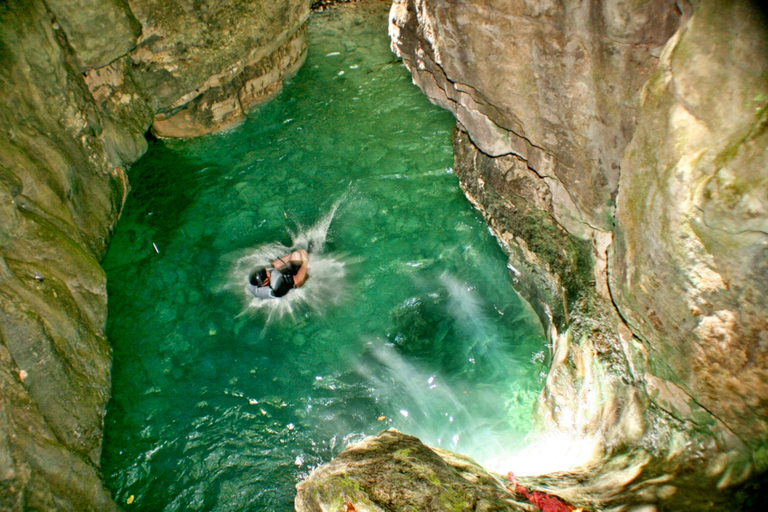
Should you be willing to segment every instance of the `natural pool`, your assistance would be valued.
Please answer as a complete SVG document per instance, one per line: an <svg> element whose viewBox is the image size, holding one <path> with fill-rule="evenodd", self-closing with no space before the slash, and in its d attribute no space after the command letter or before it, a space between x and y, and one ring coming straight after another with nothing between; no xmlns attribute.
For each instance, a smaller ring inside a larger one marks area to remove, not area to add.
<svg viewBox="0 0 768 512"><path fill-rule="evenodd" d="M515 451L530 428L531 405L540 391L544 337L537 319L511 288L505 257L479 216L465 199L451 170L451 115L429 103L388 48L385 1L348 5L312 19L308 61L277 99L261 107L238 129L196 140L152 143L149 152L130 172L133 189L105 260L109 297L108 335L114 348L113 395L108 407L103 458L104 477L119 505L142 510L293 510L294 485L316 465L328 461L349 443L391 427L418 436L424 441L484 460ZM258 258L311 241L313 250L308 284L277 308L258 307L245 292L245 275Z"/></svg>

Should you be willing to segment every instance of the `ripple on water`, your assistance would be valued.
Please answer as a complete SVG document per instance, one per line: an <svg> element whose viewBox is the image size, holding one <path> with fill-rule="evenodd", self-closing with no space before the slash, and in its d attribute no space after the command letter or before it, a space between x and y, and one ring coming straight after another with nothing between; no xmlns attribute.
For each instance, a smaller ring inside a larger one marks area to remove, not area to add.
<svg viewBox="0 0 768 512"><path fill-rule="evenodd" d="M532 312L510 288L506 260L481 218L465 200L452 173L451 115L430 104L389 50L384 2L356 3L312 22L309 59L276 99L258 108L242 127L191 141L152 142L148 154L129 171L133 187L104 263L108 278L109 306L108 335L114 347L113 392L106 419L102 471L116 501L146 510L291 510L295 483L315 466L328 461L350 443L390 426L420 437L430 444L460 451L481 460L515 450L530 427L530 411L539 389L543 332ZM256 303L244 287L251 269L295 248L311 246L310 277L305 287L291 291L286 299Z"/></svg>

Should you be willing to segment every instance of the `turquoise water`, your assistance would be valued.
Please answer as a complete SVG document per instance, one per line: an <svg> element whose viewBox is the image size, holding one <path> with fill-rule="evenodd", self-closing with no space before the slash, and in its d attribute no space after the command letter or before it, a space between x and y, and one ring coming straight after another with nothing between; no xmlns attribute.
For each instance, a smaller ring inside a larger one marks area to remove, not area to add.
<svg viewBox="0 0 768 512"><path fill-rule="evenodd" d="M193 140L152 142L148 154L129 171L133 187L104 264L108 276L109 308L108 335L114 347L113 392L106 419L102 472L116 500L128 510L293 510L294 485L314 467L328 461L350 443L390 427L418 436L429 444L465 453L481 461L517 450L529 429L532 403L541 388L544 335L533 313L511 289L505 257L476 211L466 201L451 170L451 115L429 103L388 48L385 2L349 5L312 19L309 60L276 99L258 109L242 126L229 132ZM244 280L252 267L290 249L312 245L308 284L276 302L260 303L247 294Z"/></svg>

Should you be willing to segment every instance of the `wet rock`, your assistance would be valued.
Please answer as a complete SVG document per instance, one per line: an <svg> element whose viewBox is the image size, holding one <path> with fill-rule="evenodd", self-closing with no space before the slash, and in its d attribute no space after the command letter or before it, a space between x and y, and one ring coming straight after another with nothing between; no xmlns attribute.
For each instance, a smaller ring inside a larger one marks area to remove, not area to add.
<svg viewBox="0 0 768 512"><path fill-rule="evenodd" d="M304 32L309 10L308 1L238 2L218 6L203 2L168 2L63 0L4 3L0 9L0 272L0 510L113 510L117 508L100 480L99 467L105 406L109 396L111 352L104 334L107 301L105 275L99 264L129 190L125 169L148 148L144 135L158 114L164 135L191 136L222 128L242 117L244 111L278 91L282 80L301 66L306 49ZM151 233L138 233L146 239L144 258L153 250Z"/></svg>
<svg viewBox="0 0 768 512"><path fill-rule="evenodd" d="M331 462L315 469L306 480L298 484L295 505L297 512L399 511L416 510L427 512L448 510L463 511L528 511L530 507L515 501L515 497L499 480L469 458L425 446L417 438L392 430L388 430L348 448Z"/></svg>
<svg viewBox="0 0 768 512"><path fill-rule="evenodd" d="M764 444L768 441L765 325L768 284L765 280L767 237L765 123L768 82L768 33L763 13L750 2L647 2L633 6L613 0L576 6L565 3L445 3L428 0L395 0L390 15L391 43L428 97L456 114L455 169L468 198L479 208L510 257L511 279L549 327L553 361L537 411L542 428L556 436L594 440L590 478L604 481L587 492L594 507L621 506L730 509L734 486L767 469ZM624 478L609 479L610 465L630 453Z"/></svg>

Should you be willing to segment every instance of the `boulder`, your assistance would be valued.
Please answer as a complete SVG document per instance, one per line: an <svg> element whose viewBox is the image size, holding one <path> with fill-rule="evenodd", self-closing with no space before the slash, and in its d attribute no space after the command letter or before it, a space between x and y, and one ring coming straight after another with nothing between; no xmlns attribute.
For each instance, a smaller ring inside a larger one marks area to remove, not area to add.
<svg viewBox="0 0 768 512"><path fill-rule="evenodd" d="M395 430L387 430L349 447L332 461L313 470L309 477L297 485L296 512L394 512L416 510L421 512L458 511L529 511L531 505L515 501L516 496L506 488L499 478L489 473L469 458L423 445L417 438L403 434Z"/></svg>

